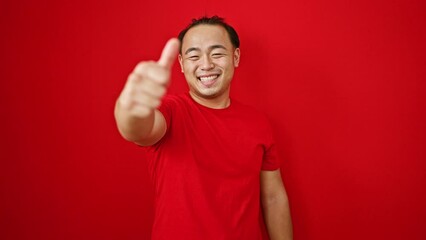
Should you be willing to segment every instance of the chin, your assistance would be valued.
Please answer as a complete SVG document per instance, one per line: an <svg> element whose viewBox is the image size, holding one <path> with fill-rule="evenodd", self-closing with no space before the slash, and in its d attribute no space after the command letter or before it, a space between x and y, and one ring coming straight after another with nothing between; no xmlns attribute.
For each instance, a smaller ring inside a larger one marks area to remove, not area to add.
<svg viewBox="0 0 426 240"><path fill-rule="evenodd" d="M195 92L197 95L206 99L214 99L225 94L226 91L221 89L197 89Z"/></svg>
<svg viewBox="0 0 426 240"><path fill-rule="evenodd" d="M208 99L212 99L216 98L219 94L216 92L209 92L197 91L197 95L199 95L201 97Z"/></svg>

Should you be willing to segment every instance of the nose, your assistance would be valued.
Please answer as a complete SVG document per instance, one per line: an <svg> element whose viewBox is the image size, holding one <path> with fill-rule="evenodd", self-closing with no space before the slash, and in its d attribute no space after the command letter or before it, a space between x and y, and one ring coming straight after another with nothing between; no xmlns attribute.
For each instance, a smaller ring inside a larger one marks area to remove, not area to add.
<svg viewBox="0 0 426 240"><path fill-rule="evenodd" d="M201 69L204 70L209 70L214 68L214 64L212 60L209 56L204 56L201 63Z"/></svg>

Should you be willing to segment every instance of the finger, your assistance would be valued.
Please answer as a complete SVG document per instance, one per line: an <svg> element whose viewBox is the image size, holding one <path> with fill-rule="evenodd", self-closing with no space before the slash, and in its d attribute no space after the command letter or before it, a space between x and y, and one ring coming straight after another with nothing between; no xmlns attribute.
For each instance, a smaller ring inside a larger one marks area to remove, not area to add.
<svg viewBox="0 0 426 240"><path fill-rule="evenodd" d="M173 64L176 59L177 53L178 55L180 45L180 41L176 38L171 38L166 44L163 50L160 58L158 62L160 65L169 69L171 69L171 68Z"/></svg>
<svg viewBox="0 0 426 240"><path fill-rule="evenodd" d="M138 75L138 79L142 81L146 79L150 79L160 84L167 84L169 80L170 76L170 70L168 70L158 64L154 62L140 62L136 67L133 73L137 75Z"/></svg>
<svg viewBox="0 0 426 240"><path fill-rule="evenodd" d="M142 105L135 105L131 110L131 114L134 116L143 118L149 115L153 110L153 108Z"/></svg>
<svg viewBox="0 0 426 240"><path fill-rule="evenodd" d="M161 99L151 96L147 94L140 94L142 95L138 95L137 98L134 99L134 106L143 106L154 109L158 107L161 103Z"/></svg>
<svg viewBox="0 0 426 240"><path fill-rule="evenodd" d="M147 80L142 83L144 84L140 84L138 87L139 91L140 91L143 93L148 94L153 97L159 98L163 97L166 92L166 88L164 85L160 84L157 83L148 79Z"/></svg>
<svg viewBox="0 0 426 240"><path fill-rule="evenodd" d="M131 72L133 73L130 73L128 77L127 82L130 83L130 82L133 83L139 82L142 78L140 75L135 72Z"/></svg>

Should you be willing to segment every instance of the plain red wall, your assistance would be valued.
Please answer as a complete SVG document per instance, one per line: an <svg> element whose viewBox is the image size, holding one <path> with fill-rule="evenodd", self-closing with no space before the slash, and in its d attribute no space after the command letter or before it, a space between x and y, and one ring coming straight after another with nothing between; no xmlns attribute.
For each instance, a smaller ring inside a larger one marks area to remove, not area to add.
<svg viewBox="0 0 426 240"><path fill-rule="evenodd" d="M143 59L157 59L166 40L175 35L193 18L208 14L219 14L233 24L240 34L242 58L232 89L234 96L266 112L272 121L283 160L282 171L290 199L294 225L295 240L325 239L330 240L355 239L426 239L426 122L425 105L426 57L425 4L422 0L370 1L285 1L275 0L237 3L229 0L205 1L52 1L20 1L4 0L0 2L1 151L1 211L0 239L148 239L152 220L152 188L148 178L146 164L137 147L119 137L113 117L114 102L135 64ZM186 91L186 84L176 64L170 93Z"/></svg>

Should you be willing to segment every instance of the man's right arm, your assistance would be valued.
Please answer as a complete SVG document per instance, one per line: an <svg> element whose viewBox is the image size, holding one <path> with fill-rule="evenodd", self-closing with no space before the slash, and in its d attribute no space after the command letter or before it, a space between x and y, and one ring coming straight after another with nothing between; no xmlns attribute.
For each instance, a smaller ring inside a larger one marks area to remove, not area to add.
<svg viewBox="0 0 426 240"><path fill-rule="evenodd" d="M170 39L167 43L158 62L151 61L139 63L134 70L128 77L126 84L116 102L114 113L118 129L121 135L127 140L143 146L147 146L152 145L159 141L166 133L167 127L164 117L158 109L161 103L161 100L165 94L170 80L170 72L179 50L179 41L176 39Z"/></svg>

